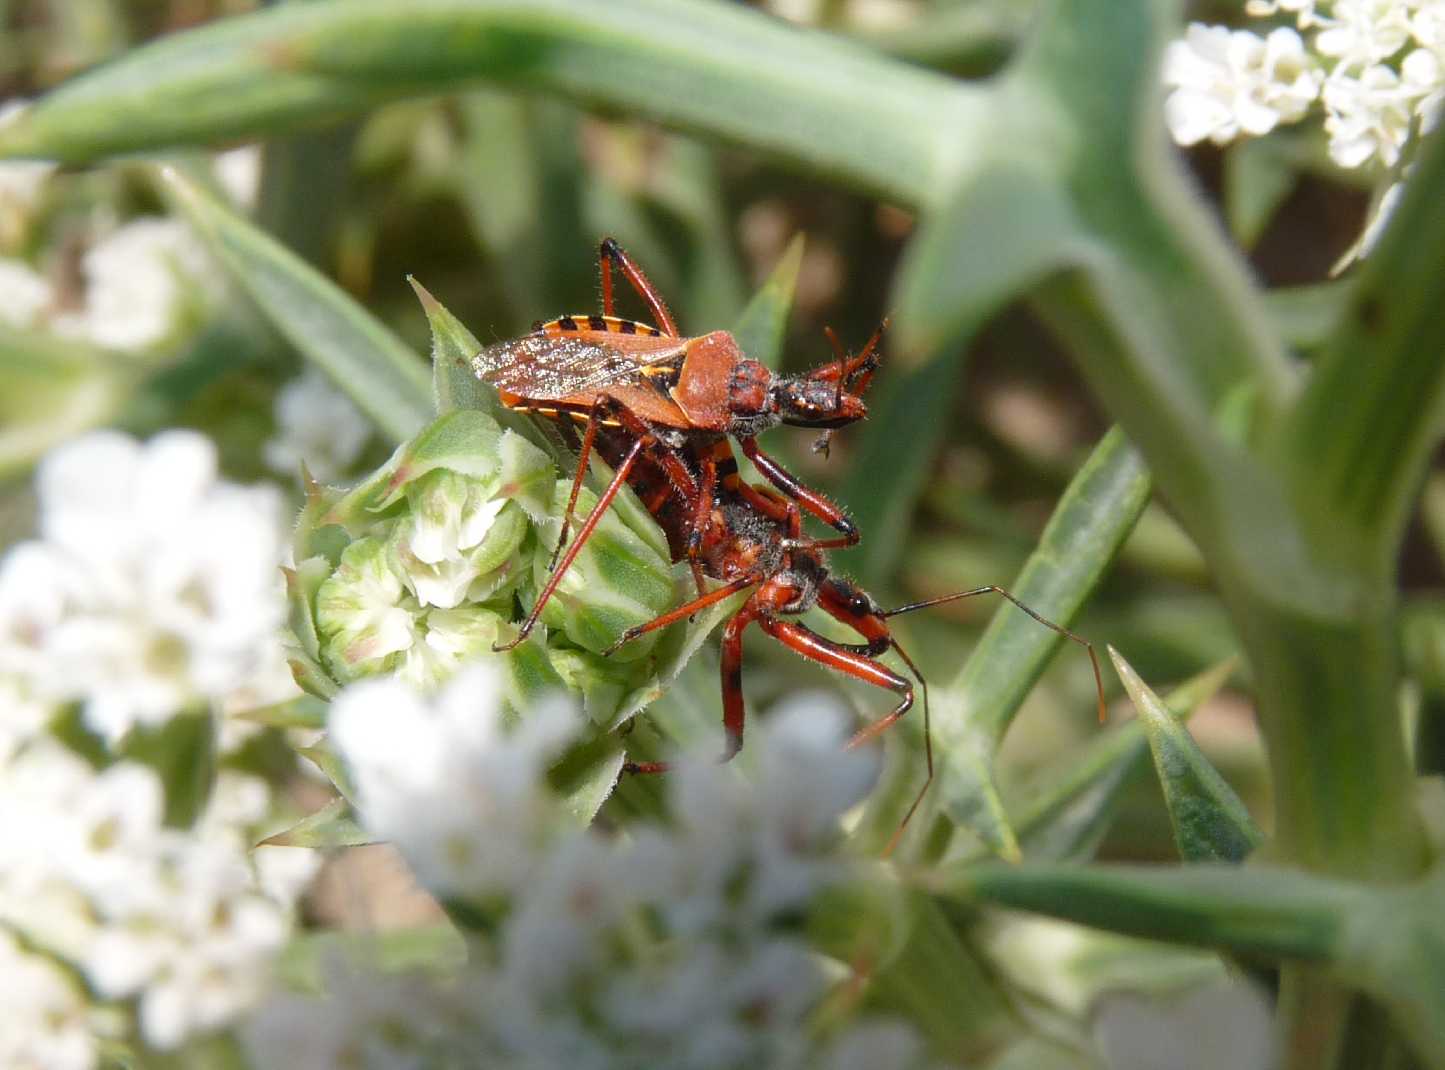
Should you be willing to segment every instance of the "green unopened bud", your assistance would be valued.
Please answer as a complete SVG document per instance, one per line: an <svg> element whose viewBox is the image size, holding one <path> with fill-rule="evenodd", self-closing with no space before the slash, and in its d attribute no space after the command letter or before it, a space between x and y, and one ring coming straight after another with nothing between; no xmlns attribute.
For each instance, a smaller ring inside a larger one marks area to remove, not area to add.
<svg viewBox="0 0 1445 1070"><path fill-rule="evenodd" d="M625 523L618 509L610 509L594 530L543 611L542 620L576 646L595 653L606 650L626 629L649 622L676 604L676 593L670 561L655 546ZM562 514L569 488L558 484L554 515L541 528L540 550L534 562L534 581L540 589L548 579L547 567L560 532ZM619 661L637 660L649 652L656 639L655 633L624 645L613 657ZM578 518L587 516L597 498L584 488L577 503Z"/></svg>
<svg viewBox="0 0 1445 1070"><path fill-rule="evenodd" d="M400 653L408 649L414 641L413 613L401 604L406 594L402 580L390 566L385 544L377 538L363 538L350 543L342 553L341 562L331 576L321 584L316 597L316 622L321 641L321 652L326 665L343 681L395 668Z"/></svg>
<svg viewBox="0 0 1445 1070"><path fill-rule="evenodd" d="M568 689L582 695L584 712L595 725L606 729L622 722L643 703L638 698L639 694L650 689L655 690L655 669L648 661L638 660L623 662L567 647L553 646L547 650L551 664Z"/></svg>

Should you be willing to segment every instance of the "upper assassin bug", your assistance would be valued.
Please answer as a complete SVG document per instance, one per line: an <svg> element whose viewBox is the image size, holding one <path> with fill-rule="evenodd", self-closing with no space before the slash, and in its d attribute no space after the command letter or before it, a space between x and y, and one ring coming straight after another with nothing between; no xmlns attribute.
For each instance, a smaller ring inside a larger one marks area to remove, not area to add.
<svg viewBox="0 0 1445 1070"><path fill-rule="evenodd" d="M516 410L583 422L586 426L560 538L553 555L554 575L573 520L573 513L599 426L619 427L657 462L697 509L683 545L700 595L705 588L704 571L698 560L702 512L711 500L712 468L691 472L679 453L695 440L732 435L765 478L804 509L840 532L836 538L812 541L820 549L857 544L860 533L843 510L805 485L756 445L757 434L780 423L831 430L863 418L867 408L861 397L877 366L877 346L882 327L858 354L849 357L829 330L836 359L801 376L779 376L744 355L730 334L722 330L695 337L682 337L667 306L643 272L610 237L599 248L603 314L564 317L537 324L531 334L483 348L471 361L475 375L497 388L502 403ZM657 321L655 326L616 317L612 271L615 266L629 282ZM524 639L536 621L535 610L511 645ZM625 469L614 482L626 481Z"/></svg>

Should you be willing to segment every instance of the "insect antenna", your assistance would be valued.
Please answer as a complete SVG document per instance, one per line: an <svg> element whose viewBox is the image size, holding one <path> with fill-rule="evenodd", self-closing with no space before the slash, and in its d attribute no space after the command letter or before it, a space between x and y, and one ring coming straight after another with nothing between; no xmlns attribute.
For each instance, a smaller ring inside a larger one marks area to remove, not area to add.
<svg viewBox="0 0 1445 1070"><path fill-rule="evenodd" d="M989 585L904 605L895 609L883 611L880 615L885 618L968 598L991 593L1000 595L1041 624L1062 636L1084 647L1090 659L1096 686L1099 721L1103 723L1107 721L1107 709L1100 665L1093 644L1081 636L1047 619L1003 588L996 585Z"/></svg>

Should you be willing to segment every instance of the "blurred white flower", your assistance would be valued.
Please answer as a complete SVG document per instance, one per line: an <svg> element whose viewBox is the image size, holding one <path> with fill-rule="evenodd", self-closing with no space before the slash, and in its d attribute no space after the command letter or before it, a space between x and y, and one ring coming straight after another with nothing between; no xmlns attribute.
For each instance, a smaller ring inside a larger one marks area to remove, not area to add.
<svg viewBox="0 0 1445 1070"><path fill-rule="evenodd" d="M912 1027L902 1021L866 1021L848 1029L832 1040L819 1062L820 1070L872 1070L879 1067L888 1067L896 1070L933 1065L928 1059L921 1039Z"/></svg>
<svg viewBox="0 0 1445 1070"><path fill-rule="evenodd" d="M641 883L676 930L684 932L712 929L722 924L762 924L800 906L838 875L837 862L830 850L837 838L839 815L864 796L876 777L878 765L875 749L846 751L847 721L837 701L814 692L784 702L751 744L757 764L757 779L750 784L730 768L711 761L686 759L673 776L671 791L678 834L653 840L639 833L639 851L647 856L633 879ZM738 873L747 873L750 879L739 885Z"/></svg>
<svg viewBox="0 0 1445 1070"><path fill-rule="evenodd" d="M128 222L98 240L83 256L81 267L85 283L84 305L78 310L55 317L53 327L59 333L87 339L99 345L120 350L141 351L154 348L174 339L195 306L212 297L217 288L218 272L189 228L178 220L153 217Z"/></svg>
<svg viewBox="0 0 1445 1070"><path fill-rule="evenodd" d="M486 1066L489 1052L479 1045L480 1037L468 1024L477 1007L465 1005L466 990L420 971L388 975L379 966L334 955L322 962L323 996L277 992L239 1027L240 1037L254 1067L286 1067L292 1070L413 1070L459 1066Z"/></svg>
<svg viewBox="0 0 1445 1070"><path fill-rule="evenodd" d="M14 547L0 566L0 673L16 676L37 697L55 702L82 701L88 725L114 742L136 724L156 724L192 704L221 702L250 683L267 656L284 615L284 598L276 573L283 552L281 498L273 488L244 488L217 479L215 448L200 434L173 430L143 445L124 435L98 431L60 447L42 462L37 476L41 539Z"/></svg>
<svg viewBox="0 0 1445 1070"><path fill-rule="evenodd" d="M1377 64L1395 54L1411 39L1411 9L1419 4L1421 0L1333 0L1328 6L1328 15L1316 13L1310 21L1321 28L1314 40L1314 47L1320 54L1338 60L1342 65L1358 68Z"/></svg>
<svg viewBox="0 0 1445 1070"><path fill-rule="evenodd" d="M0 923L74 967L101 998L134 1000L146 1043L170 1049L189 1037L222 1027L263 997L274 958L290 934L295 901L315 864L294 854L286 860L287 880L265 880L247 856L256 823L270 810L269 788L258 778L221 772L206 810L189 830L164 824L162 784L153 769L124 759L98 772L53 741L39 738L13 758L0 777L0 813L26 815L9 827L0 848Z"/></svg>
<svg viewBox="0 0 1445 1070"><path fill-rule="evenodd" d="M347 473L359 457L371 434L371 424L353 403L316 370L307 370L304 374L288 383L277 393L274 406L277 435L264 445L265 461L274 470L294 478L303 461L313 477L322 482L335 480Z"/></svg>
<svg viewBox="0 0 1445 1070"><path fill-rule="evenodd" d="M501 668L484 662L461 672L432 700L423 699L413 687L393 678L349 686L333 703L329 735L355 778L358 807L369 830L396 843L427 887L438 894L463 896L516 891L536 865L540 847L549 841L555 816L546 808L542 773L575 731L576 717L563 701L530 710L524 722L509 731L503 721Z"/></svg>
<svg viewBox="0 0 1445 1070"><path fill-rule="evenodd" d="M1189 26L1184 39L1172 43L1165 54L1164 83L1174 89L1165 104L1165 116L1176 140L1188 146L1207 138L1221 145L1241 134L1264 135L1280 123L1300 120L1319 93L1320 75L1297 32L1283 27L1262 38L1252 33L1196 23Z"/></svg>
<svg viewBox="0 0 1445 1070"><path fill-rule="evenodd" d="M449 985L423 977L332 977L330 1000L288 998L271 1004L245 1033L258 1062L306 1067L491 1065L629 1070L647 1065L684 1068L920 1066L921 1043L906 1026L879 1025L842 1034L824 1048L806 1026L833 974L799 936L798 919L821 889L857 874L836 852L840 815L868 789L876 772L876 753L845 751L846 722L837 706L806 696L755 727L756 777L749 781L738 767L690 761L668 781L673 821L632 828L626 839L581 826L545 782L547 765L571 737L579 716L564 705L532 712L509 732L500 717L500 678L491 666L464 673L429 702L393 679L352 685L333 705L332 738L353 772L362 820L373 833L394 839L428 887L445 896L481 898L500 918L490 940L477 941L462 975ZM882 1061L850 1056L855 1044Z"/></svg>
<svg viewBox="0 0 1445 1070"><path fill-rule="evenodd" d="M1389 66L1379 64L1364 69L1358 75L1340 74L1331 77L1324 86L1322 98L1327 110L1324 127L1330 136L1329 149L1332 159L1343 168L1356 168L1375 158L1388 167L1399 161L1401 149L1410 133L1414 115L1414 105L1421 93L1402 82L1398 73Z"/></svg>
<svg viewBox="0 0 1445 1070"><path fill-rule="evenodd" d="M25 329L32 329L42 326L54 299L53 290L49 282L22 261L0 257L0 325Z"/></svg>
<svg viewBox="0 0 1445 1070"><path fill-rule="evenodd" d="M218 153L212 159L212 168L219 183L234 204L247 211L253 210L258 202L263 163L261 146L257 144L241 146Z"/></svg>
<svg viewBox="0 0 1445 1070"><path fill-rule="evenodd" d="M54 714L54 708L29 693L27 688L16 679L0 676L0 763L5 762L24 743L44 729Z"/></svg>
<svg viewBox="0 0 1445 1070"><path fill-rule="evenodd" d="M98 1064L97 1038L92 1031L94 1015L88 998L76 981L50 959L23 950L10 934L0 927L0 1004L5 1010L0 1016L0 1064L11 1070L88 1070Z"/></svg>

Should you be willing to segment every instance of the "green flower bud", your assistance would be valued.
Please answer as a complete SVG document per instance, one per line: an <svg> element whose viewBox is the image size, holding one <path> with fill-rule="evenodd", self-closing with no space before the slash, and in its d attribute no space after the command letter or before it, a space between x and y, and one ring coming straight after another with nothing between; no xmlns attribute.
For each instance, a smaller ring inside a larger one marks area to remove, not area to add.
<svg viewBox="0 0 1445 1070"><path fill-rule="evenodd" d="M582 694L584 711L591 722L604 729L614 727L637 709L633 697L653 679L653 668L648 661L622 662L574 649L555 645L547 649L551 665L568 689Z"/></svg>
<svg viewBox="0 0 1445 1070"><path fill-rule="evenodd" d="M676 605L678 596L668 557L625 522L617 508L605 513L543 611L542 620L574 646L596 653L606 650L626 629L646 623ZM561 516L570 487L558 484L554 515L541 527L539 550L533 565L534 582L539 591L549 578L547 567L561 530ZM617 661L637 660L649 653L657 638L655 633L627 643L612 656ZM593 508L597 497L584 488L576 505L579 523Z"/></svg>
<svg viewBox="0 0 1445 1070"><path fill-rule="evenodd" d="M424 605L407 588L382 540L369 537L353 541L343 553L339 567L317 590L316 613L323 661L342 682L380 673L394 673L423 690L430 690L447 681L464 662L489 655L504 623L500 615L478 604L441 608Z"/></svg>
<svg viewBox="0 0 1445 1070"><path fill-rule="evenodd" d="M361 538L346 546L340 563L331 576L320 585L316 595L316 621L324 662L340 680L347 681L363 676L392 670L399 660L397 656L415 642L413 613L401 603L406 594L402 580L390 566L385 544L377 538Z"/></svg>

